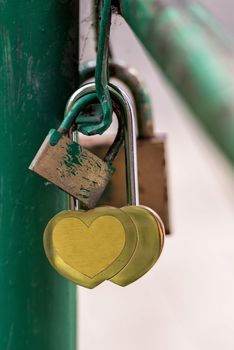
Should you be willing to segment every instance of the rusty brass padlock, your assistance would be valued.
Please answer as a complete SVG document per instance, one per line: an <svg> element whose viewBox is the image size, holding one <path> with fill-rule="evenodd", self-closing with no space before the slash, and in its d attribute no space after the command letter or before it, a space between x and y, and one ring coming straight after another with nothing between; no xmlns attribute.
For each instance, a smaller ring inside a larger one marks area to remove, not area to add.
<svg viewBox="0 0 234 350"><path fill-rule="evenodd" d="M124 65L111 62L110 67L110 72L111 76L123 81L130 89L134 98L138 128L138 138L137 142L138 160L139 191L140 199L140 204L148 206L158 213L164 222L166 233L170 233L170 228L168 202L167 179L167 172L165 154L166 135L162 134L155 134L153 129L152 112L150 98L144 85L139 78L135 70ZM123 206L126 201L126 193L125 184L123 180L125 173L124 153L122 148L114 164L118 170L107 187L98 203L100 205L108 204L117 207ZM95 152L100 156L104 154L111 143L112 137L109 134L101 139L97 137L87 138L81 138L81 144ZM81 80L84 81L92 77L95 70L95 63L90 62L83 65L81 69Z"/></svg>
<svg viewBox="0 0 234 350"><path fill-rule="evenodd" d="M123 130L120 122L116 137L103 159L103 160L94 154L70 139L68 135L69 131L73 127L73 122L76 116L72 119L66 114L70 118L67 122L66 117L58 129L58 130L53 129L47 136L32 162L29 169L33 171L60 188L72 196L76 198L87 208L94 208L102 193L110 180L115 170L112 163L118 152L123 142ZM84 94L85 86L82 86L76 93L76 100ZM71 109L73 105L69 103Z"/></svg>

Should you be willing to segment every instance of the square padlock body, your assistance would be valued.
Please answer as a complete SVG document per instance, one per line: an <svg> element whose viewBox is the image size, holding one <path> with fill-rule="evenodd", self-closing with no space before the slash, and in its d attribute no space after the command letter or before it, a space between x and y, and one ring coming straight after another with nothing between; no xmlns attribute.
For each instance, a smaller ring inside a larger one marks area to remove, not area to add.
<svg viewBox="0 0 234 350"><path fill-rule="evenodd" d="M78 199L83 203L85 207L90 208L94 207L96 203L102 194L113 173L113 168L109 168L108 164L98 157L77 143L70 140L67 136L63 135L59 140L57 144L53 146L50 143L51 134L48 134L36 155L29 168L31 170L57 186L72 196Z"/></svg>

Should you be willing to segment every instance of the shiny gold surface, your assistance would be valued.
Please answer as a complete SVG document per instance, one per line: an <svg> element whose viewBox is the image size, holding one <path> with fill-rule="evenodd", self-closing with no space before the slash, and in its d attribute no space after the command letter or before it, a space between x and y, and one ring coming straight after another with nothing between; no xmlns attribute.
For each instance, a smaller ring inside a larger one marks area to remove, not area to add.
<svg viewBox="0 0 234 350"><path fill-rule="evenodd" d="M125 286L135 281L145 274L157 261L161 253L163 245L165 232L164 227L161 220L158 216L153 210L146 207L140 206L127 206L120 209L129 215L135 224L137 228L138 237L137 246L135 251L132 257L126 266L116 275L111 279L111 281L121 286Z"/></svg>
<svg viewBox="0 0 234 350"><path fill-rule="evenodd" d="M106 215L98 218L88 226L82 221L75 218L66 218L61 220L54 229L53 238L53 244L56 248L57 253L62 257L65 263L69 263L71 267L78 270L85 275L92 278L112 264L115 259L119 256L124 247L125 241L124 227L116 217ZM90 255L95 263L90 264ZM111 236L110 233L110 226L111 228Z"/></svg>
<svg viewBox="0 0 234 350"><path fill-rule="evenodd" d="M110 279L122 269L129 261L135 250L137 242L137 232L136 227L128 214L119 209L110 207L101 207L86 212L80 211L64 211L55 216L48 224L44 233L44 246L46 254L50 262L57 271L63 276L80 285L88 288L92 288L96 286L106 279Z"/></svg>

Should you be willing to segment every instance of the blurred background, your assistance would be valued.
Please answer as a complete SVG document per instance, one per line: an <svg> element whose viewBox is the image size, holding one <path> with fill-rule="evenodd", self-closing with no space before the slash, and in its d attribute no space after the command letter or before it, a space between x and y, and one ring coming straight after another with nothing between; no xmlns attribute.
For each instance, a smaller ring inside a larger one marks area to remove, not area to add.
<svg viewBox="0 0 234 350"><path fill-rule="evenodd" d="M195 120L188 109L144 50L132 32L120 17L114 16L112 23L111 40L114 58L125 62L135 68L148 87L152 100L155 120L155 131L166 133L168 138L167 145L168 178L172 234L166 237L165 247L160 259L153 269L138 281L126 288L122 288L107 282L92 290L78 288L78 345L80 350L120 350L153 350L157 349L164 350L205 350L209 349L216 350L233 350L234 346L234 256L233 252L234 242L234 170L211 142ZM80 61L84 62L90 59L95 59L91 6L90 1L81 1L81 28ZM232 0L207 0L202 2L233 36L234 30L234 22L233 17L234 5Z"/></svg>

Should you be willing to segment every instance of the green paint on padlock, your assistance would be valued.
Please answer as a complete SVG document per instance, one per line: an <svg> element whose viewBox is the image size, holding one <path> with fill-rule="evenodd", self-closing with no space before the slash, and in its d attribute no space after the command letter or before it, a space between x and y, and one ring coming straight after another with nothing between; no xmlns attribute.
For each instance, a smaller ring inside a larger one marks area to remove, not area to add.
<svg viewBox="0 0 234 350"><path fill-rule="evenodd" d="M55 146L58 142L62 136L62 134L58 131L56 129L52 129L49 131L50 137L50 144L51 146Z"/></svg>
<svg viewBox="0 0 234 350"><path fill-rule="evenodd" d="M73 143L67 145L67 161L66 159L67 164L75 164L82 165L82 158L80 157L82 148L81 147L78 143L74 142L71 142Z"/></svg>
<svg viewBox="0 0 234 350"><path fill-rule="evenodd" d="M115 170L111 164L118 153L119 149L123 142L123 133L122 124L120 123L116 137L103 160L97 156L70 139L69 135L69 131L73 128L75 119L80 110L86 106L88 102L97 101L96 93L94 83L91 89L89 84L80 88L72 96L69 102L70 109L66 109L65 118L58 129L49 133L29 168L82 202L86 208L91 208L95 207L97 202L101 196L112 175Z"/></svg>

